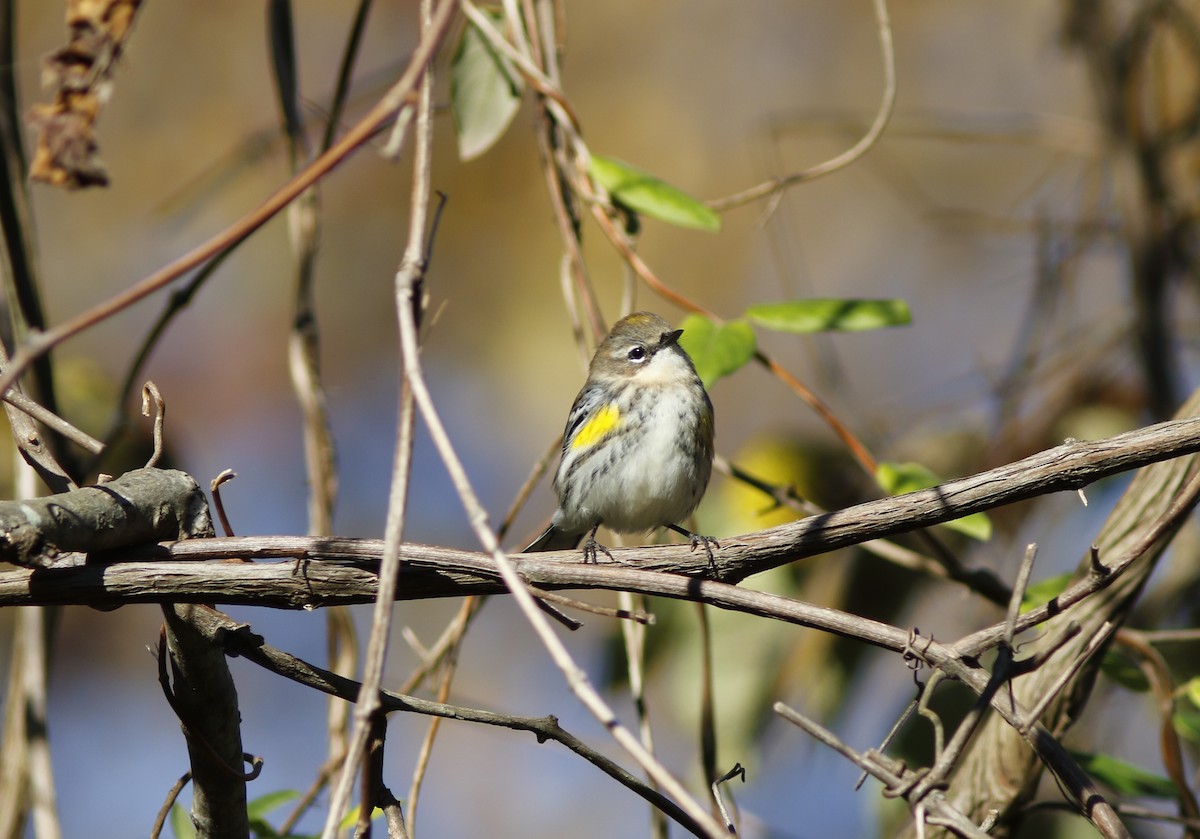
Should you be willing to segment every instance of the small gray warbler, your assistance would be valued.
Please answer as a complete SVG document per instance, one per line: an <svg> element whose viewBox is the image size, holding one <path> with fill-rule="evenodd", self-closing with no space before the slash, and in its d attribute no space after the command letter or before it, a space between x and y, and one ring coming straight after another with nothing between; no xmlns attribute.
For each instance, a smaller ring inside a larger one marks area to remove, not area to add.
<svg viewBox="0 0 1200 839"><path fill-rule="evenodd" d="M525 552L564 550L578 546L585 533L584 562L596 561L599 552L612 554L594 539L600 525L620 533L642 532L664 526L690 538L693 550L702 544L712 565L715 539L690 532L678 524L696 510L709 481L714 453L714 414L710 400L689 356L677 343L682 333L654 313L638 312L619 320L595 352L586 382L573 403L565 428L561 460L553 483L560 503L549 527Z"/></svg>

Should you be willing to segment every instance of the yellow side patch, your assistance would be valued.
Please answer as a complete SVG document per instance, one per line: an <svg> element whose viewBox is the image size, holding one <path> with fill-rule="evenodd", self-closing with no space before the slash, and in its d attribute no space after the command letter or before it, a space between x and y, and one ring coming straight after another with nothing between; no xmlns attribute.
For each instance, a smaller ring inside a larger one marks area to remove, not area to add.
<svg viewBox="0 0 1200 839"><path fill-rule="evenodd" d="M600 409L585 423L581 426L571 442L571 449L587 448L600 441L616 427L620 418L620 413L616 405L609 405Z"/></svg>

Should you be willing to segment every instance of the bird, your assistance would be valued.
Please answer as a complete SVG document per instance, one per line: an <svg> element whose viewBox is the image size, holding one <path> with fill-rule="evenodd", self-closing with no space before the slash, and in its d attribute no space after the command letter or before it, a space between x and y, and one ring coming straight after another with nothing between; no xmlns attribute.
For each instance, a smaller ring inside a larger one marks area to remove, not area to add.
<svg viewBox="0 0 1200 839"><path fill-rule="evenodd" d="M689 531L680 525L699 505L710 479L714 452L714 414L712 404L692 361L678 341L683 332L652 312L635 312L616 322L591 359L588 376L569 413L563 439L561 459L553 482L559 504L549 526L524 552L564 550L583 545L583 562L597 562L600 552L612 559L612 553L594 538L600 525L619 533L640 533L664 526L689 538L693 550L703 545L712 567L717 539Z"/></svg>

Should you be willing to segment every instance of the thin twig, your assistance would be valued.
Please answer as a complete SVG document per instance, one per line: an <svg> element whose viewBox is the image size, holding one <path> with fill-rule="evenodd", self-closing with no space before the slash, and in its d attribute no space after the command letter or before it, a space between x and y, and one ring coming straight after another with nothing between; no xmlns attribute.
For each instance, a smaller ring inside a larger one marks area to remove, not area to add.
<svg viewBox="0 0 1200 839"><path fill-rule="evenodd" d="M897 90L896 62L890 20L885 0L873 0L884 73L884 88L880 105L875 118L868 131L854 146L829 160L798 173L774 178L764 183L728 197L708 202L711 207L720 212L767 197L776 199L789 187L832 173L846 167L862 157L876 144L886 128L894 109Z"/></svg>
<svg viewBox="0 0 1200 839"><path fill-rule="evenodd" d="M919 665L922 663L920 659L913 659L918 665L912 668L913 681L916 687L916 696L908 704L879 745L873 751L877 753L885 753L899 732L910 719L919 707L926 690L926 684L920 680L918 675ZM865 769L857 779L854 790L859 791L869 775ZM914 637L917 629L913 629Z"/></svg>
<svg viewBox="0 0 1200 839"><path fill-rule="evenodd" d="M403 298L399 304L402 348L405 375L434 445L466 510L468 522L487 553L491 556L508 590L567 681L568 686L584 705L651 776L678 801L685 811L713 837L723 836L724 832L711 816L658 761L645 750L638 741L620 722L550 627L513 563L501 548L494 533L487 523L487 516L454 449L426 386L418 352L415 318L411 306L411 287L407 306Z"/></svg>
<svg viewBox="0 0 1200 839"><path fill-rule="evenodd" d="M406 361L401 390L396 448L385 528L385 545L360 694L356 705L346 761L333 793L322 839L332 839L336 835L341 813L347 806L356 769L362 760L366 742L379 706L378 692L381 684L392 616L392 601L399 582L401 541L403 536L412 455L413 395L418 389L411 372L419 348L416 336L405 331L410 325L415 333L416 309L423 306L417 288L426 268L426 238L428 226L432 156L432 63L423 66L416 109L415 146L408 238L405 253L395 279L396 314L401 324L402 352ZM430 0L422 0L420 10L422 44L437 42L451 17L457 0L444 0L435 14Z"/></svg>
<svg viewBox="0 0 1200 839"><path fill-rule="evenodd" d="M1016 632L1016 623L1032 571L1038 548L1037 543L1030 543L1027 547L1018 570L1006 616L1005 623L1006 629L1004 639L1005 643L1011 648L1013 646Z"/></svg>
<svg viewBox="0 0 1200 839"><path fill-rule="evenodd" d="M432 754L434 742L441 727L442 717L432 717L421 745L406 799L409 811L408 822L411 834L415 835L417 807L419 802L422 786ZM436 702L447 703L458 663L458 653L461 647L460 643L452 646L442 661L442 678L438 688ZM464 606L458 612L454 621L454 628L457 639L463 638L470 615L470 609Z"/></svg>
<svg viewBox="0 0 1200 839"><path fill-rule="evenodd" d="M1188 820L1187 839L1197 839L1200 835L1200 809L1189 779L1178 734L1175 728L1175 691L1170 669L1162 654L1135 633L1118 633L1117 640L1124 648L1136 654L1150 683L1159 706L1159 739L1163 765L1176 789L1182 816Z"/></svg>
<svg viewBox="0 0 1200 839"><path fill-rule="evenodd" d="M711 783L711 791L727 830L730 835L737 835L737 830L720 792L720 786L727 781L738 776L744 784L747 776L745 769L740 763L735 763L731 769Z"/></svg>
<svg viewBox="0 0 1200 839"><path fill-rule="evenodd" d="M168 791L166 798L157 815L149 839L158 839L169 815L180 793L191 779L191 771L183 774L172 786Z"/></svg>
<svg viewBox="0 0 1200 839"><path fill-rule="evenodd" d="M541 166L563 250L560 273L560 285L581 363L586 366L590 355L586 331L596 340L607 331L582 253L580 207L580 174L585 168L587 153L574 123L560 121L548 98L539 94L536 98L539 111L537 136ZM551 36L560 23L563 6L542 2L535 8L525 5L525 29L534 37L527 43L535 64L543 68L546 76L557 86L560 77L558 65L559 45L557 41L543 44L542 39ZM520 17L514 8L506 12L511 20Z"/></svg>
<svg viewBox="0 0 1200 839"><path fill-rule="evenodd" d="M774 712L799 727L812 737L845 757L883 782L888 790L904 796L914 810L914 816L919 828L924 824L924 811L936 813L939 818L952 825L958 835L972 839L988 839L988 835L949 804L940 790L933 788L925 790L922 796L915 795L911 771L896 765L885 756L875 753L860 754L827 729L781 702L776 702L773 707Z"/></svg>
<svg viewBox="0 0 1200 839"><path fill-rule="evenodd" d="M237 477L237 473L230 469L225 469L210 482L210 490L222 530L225 535L231 537L234 533L227 516L220 490L222 485Z"/></svg>
<svg viewBox="0 0 1200 839"><path fill-rule="evenodd" d="M14 442L21 457L54 492L63 492L76 487L75 481L54 456L31 415L17 408L13 401L4 401L3 406L10 425ZM9 368L7 351L0 341L0 370ZM14 397L23 396L18 383L8 393ZM27 496L37 494L31 485Z"/></svg>
<svg viewBox="0 0 1200 839"><path fill-rule="evenodd" d="M245 238L231 244L225 249L218 253L189 280L171 293L154 323L143 338L142 342L127 366L121 385L113 402L114 406L112 418L104 437L105 451L111 451L120 436L127 431L129 424L126 414L128 403L140 378L141 372L159 341L165 334L170 323L190 304L191 300L237 249ZM100 458L94 458L87 471L93 470Z"/></svg>
<svg viewBox="0 0 1200 839"><path fill-rule="evenodd" d="M1116 805L1117 811L1123 816L1127 816L1131 818L1181 825L1194 831L1200 830L1200 819L1192 819L1169 813L1158 812L1145 807L1126 803ZM1031 803L1023 809L1025 813L1043 810L1074 812L1073 806L1066 802L1054 800L1044 800Z"/></svg>
<svg viewBox="0 0 1200 839"><path fill-rule="evenodd" d="M446 0L439 5L429 34L417 46L403 75L362 119L328 150L269 197L257 208L202 244L128 288L88 310L28 339L16 353L0 377L0 393L6 392L34 361L69 338L112 316L159 290L184 274L202 265L234 243L244 239L272 218L310 186L329 172L352 152L372 138L410 99L419 81L447 34L457 6L456 0Z"/></svg>
<svg viewBox="0 0 1200 839"><path fill-rule="evenodd" d="M321 792L338 772L345 755L339 755L325 761L319 770L317 776L307 790L300 797L291 811L281 824L278 831L281 836L288 837L295 826L313 804Z"/></svg>
<svg viewBox="0 0 1200 839"><path fill-rule="evenodd" d="M1119 634L1134 632L1147 642L1153 644L1165 644L1182 643L1187 644L1200 642L1200 629L1149 630L1131 630L1123 627Z"/></svg>
<svg viewBox="0 0 1200 839"><path fill-rule="evenodd" d="M48 639L49 629L46 610L38 608L24 608L18 611L17 619L22 625L16 636L22 639L22 645L14 652L22 657L21 672L21 709L26 718L25 725L28 793L35 835L41 839L61 839L62 831L58 813L57 796L50 748L47 735L49 719L47 709L49 654Z"/></svg>
<svg viewBox="0 0 1200 839"><path fill-rule="evenodd" d="M507 536L513 522L528 500L534 489L549 469L550 465L561 450L562 440L561 435L545 450L543 454L534 465L525 481L518 490L513 500L505 514L497 531L498 538L502 540Z"/></svg>
<svg viewBox="0 0 1200 839"><path fill-rule="evenodd" d="M1046 709L1084 666L1088 664L1092 656L1101 646L1105 644L1115 628L1111 622L1105 622L1101 631L1092 637L1087 645L1042 693L1038 700L1029 710L1019 730L1024 731L1040 720ZM1057 641L1058 645L1065 644L1071 634L1072 626L1078 633L1078 625L1071 624Z"/></svg>
<svg viewBox="0 0 1200 839"><path fill-rule="evenodd" d="M320 148L324 151L332 147L347 102L355 64L358 56L367 18L373 4L373 0L359 0L350 33L347 38L343 53Z"/></svg>
<svg viewBox="0 0 1200 839"><path fill-rule="evenodd" d="M405 694L414 693L447 656L454 654L456 647L462 643L465 633L486 601L486 597L469 596L464 598L460 609L463 619L456 615L449 623L439 639L427 652L420 664L399 687L398 692Z"/></svg>
<svg viewBox="0 0 1200 839"><path fill-rule="evenodd" d="M163 455L164 447L165 402L156 384L152 381L148 381L143 385L142 398L142 415L149 418L151 405L155 408L152 437L153 443L153 451L145 466L149 468L155 467Z"/></svg>
<svg viewBox="0 0 1200 839"><path fill-rule="evenodd" d="M287 343L288 373L301 414L305 473L307 478L307 532L315 537L331 535L338 487L335 446L320 362L320 334L316 303L316 267L322 220L319 187L316 183L289 205L286 212L290 245L295 259L291 323ZM310 157L295 57L295 41L290 2L275 1L270 4L272 63L292 173L299 171ZM321 152L330 147L344 102L368 4L361 3L347 43ZM326 723L329 755L344 754L349 711L347 704L330 699ZM334 639L349 620L335 608L325 612L329 648L336 652L342 651Z"/></svg>
<svg viewBox="0 0 1200 839"><path fill-rule="evenodd" d="M700 837L706 834L679 806L626 771L618 764L565 730L554 717L529 718L434 702L390 691L380 691L379 698L383 712L415 713L533 733L539 742L550 741L558 742L663 811L688 831ZM325 693L353 702L361 694L361 683L320 668L272 647L251 635L246 626L239 626L226 616L213 612L212 619L220 621L221 636L228 650L279 675Z"/></svg>
<svg viewBox="0 0 1200 839"><path fill-rule="evenodd" d="M708 813L687 792L683 787L638 741L619 721L547 623L521 577L487 525L487 516L476 496L448 437L425 386L415 350L413 323L402 320L402 336L407 376L431 437L467 510L469 523L495 564L509 591L567 681L568 686L584 705L651 776L671 794L698 824L704 825L706 835L718 837L724 834Z"/></svg>
<svg viewBox="0 0 1200 839"><path fill-rule="evenodd" d="M654 615L645 611L628 607L616 608L601 606L529 585L529 590L540 600L588 613L644 625L654 624Z"/></svg>
<svg viewBox="0 0 1200 839"><path fill-rule="evenodd" d="M495 28L491 21L469 0L461 0L462 11L492 48L510 60L528 83L544 98L559 124L569 125L577 132L579 125L579 121L569 100L553 81L544 74L526 53L514 47ZM514 31L522 31L518 28L514 27Z"/></svg>
<svg viewBox="0 0 1200 839"><path fill-rule="evenodd" d="M540 610L554 619L569 630L574 631L580 629L584 624L580 621L567 615L549 602L545 598L537 597L535 603Z"/></svg>
<svg viewBox="0 0 1200 839"><path fill-rule="evenodd" d="M643 745L650 754L656 753L647 697L645 689L645 641L646 633L644 627L633 622L621 622L621 634L625 655L626 670L629 686L629 695L633 705L638 727L638 735ZM669 828L664 815L658 808L651 807L651 835L653 839L665 839L669 834ZM646 599L629 592L622 591L617 593L619 603L625 610L634 611L636 603L643 603Z"/></svg>
<svg viewBox="0 0 1200 839"><path fill-rule="evenodd" d="M19 391L10 389L4 396L4 401L41 423L92 454L99 454L105 449L104 443L94 438Z"/></svg>
<svg viewBox="0 0 1200 839"><path fill-rule="evenodd" d="M287 343L288 370L293 392L302 412L303 448L308 490L308 533L319 536L330 534L337 493L336 454L320 363L320 334L316 309L316 257L321 228L319 185L313 184L287 207L288 233L295 264L292 303L292 320ZM297 73L294 63L290 14L271 28L280 30L271 43L284 42L289 46L273 49L275 73L293 172L300 171L308 157L305 129L300 117L300 95L294 80Z"/></svg>
<svg viewBox="0 0 1200 839"><path fill-rule="evenodd" d="M699 739L701 768L704 779L712 785L717 776L717 728L714 709L715 677L712 656L712 635L706 605L697 603L694 607L699 627L700 682L698 686L699 706L698 733Z"/></svg>
<svg viewBox="0 0 1200 839"><path fill-rule="evenodd" d="M929 708L928 704L932 697L936 686L946 675L941 671L935 670L926 683L918 698L916 705L916 712L929 721L932 727L934 736L934 762L940 761L944 752L944 729L939 715Z"/></svg>

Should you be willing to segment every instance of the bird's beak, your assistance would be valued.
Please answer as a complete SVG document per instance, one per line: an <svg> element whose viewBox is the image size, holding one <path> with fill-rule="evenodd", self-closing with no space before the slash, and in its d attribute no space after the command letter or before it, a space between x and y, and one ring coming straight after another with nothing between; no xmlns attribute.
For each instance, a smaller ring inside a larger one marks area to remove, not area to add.
<svg viewBox="0 0 1200 839"><path fill-rule="evenodd" d="M682 328L668 333L664 333L660 338L659 347L662 348L677 344L680 337L683 333Z"/></svg>

